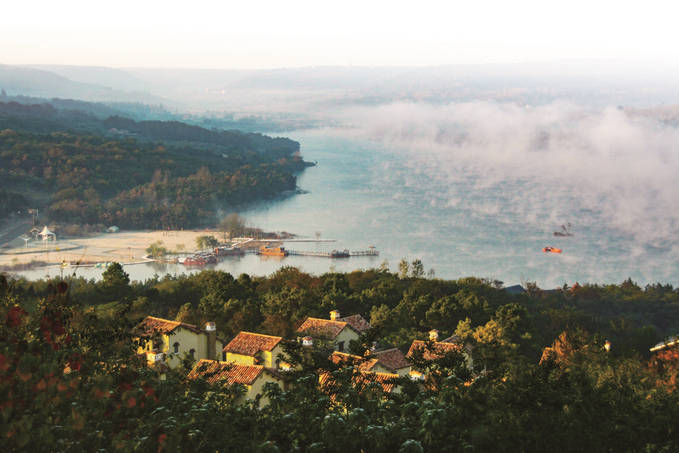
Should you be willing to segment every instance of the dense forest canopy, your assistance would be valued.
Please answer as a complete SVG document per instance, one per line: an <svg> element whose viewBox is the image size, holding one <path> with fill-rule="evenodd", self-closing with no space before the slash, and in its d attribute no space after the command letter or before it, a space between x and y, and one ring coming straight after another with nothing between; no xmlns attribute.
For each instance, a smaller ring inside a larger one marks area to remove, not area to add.
<svg viewBox="0 0 679 453"><path fill-rule="evenodd" d="M113 224L129 228L187 228L216 222L215 211L274 197L296 188L296 173L306 166L299 153L299 143L285 138L272 138L259 134L209 130L177 122L147 121L138 122L117 115L103 120L87 112L55 109L52 105L26 105L15 103L0 103L0 196L9 201L1 205L5 215L22 203L31 203L47 210L50 221L75 224Z"/></svg>
<svg viewBox="0 0 679 453"><path fill-rule="evenodd" d="M121 266L111 266L100 283L79 278L33 282L0 278L0 436L7 448L63 451L108 449L173 451L183 449L195 451L383 451L388 452L461 451L672 451L676 446L676 419L679 414L679 394L676 390L679 356L670 351L650 358L649 346L679 328L679 290L661 283L641 288L628 280L619 285L579 285L554 291L542 291L531 284L526 293L511 295L497 283L471 278L448 281L395 274L379 269L313 276L287 267L268 277L232 276L223 272L205 271L195 275L131 282ZM383 394L374 387L357 387L348 373L329 362L321 349L311 362L299 359L293 340L286 345L287 356L300 367L289 376L289 388L268 387L269 406L234 404L238 388L216 387L187 378L186 368L170 372L160 381L156 372L134 361L130 327L149 314L190 322L216 321L220 335L228 340L241 330L281 335L294 340L293 330L306 315L327 318L328 310L337 308L344 314L361 313L374 327L356 348L361 349L375 341L405 349L414 338L425 339L429 328L438 328L442 335L454 334L473 345L474 369L470 372L456 355L425 365L437 384L421 386L403 377L399 394ZM331 396L319 384L319 373L331 373L334 385ZM613 345L609 352L603 348L605 339ZM550 345L552 355L542 353Z"/></svg>

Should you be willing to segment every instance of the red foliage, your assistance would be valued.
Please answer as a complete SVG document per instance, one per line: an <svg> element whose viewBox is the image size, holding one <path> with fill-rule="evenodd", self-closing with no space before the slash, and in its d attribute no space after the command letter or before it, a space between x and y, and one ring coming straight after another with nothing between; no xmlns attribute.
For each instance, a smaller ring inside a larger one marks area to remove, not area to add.
<svg viewBox="0 0 679 453"><path fill-rule="evenodd" d="M40 322L40 329L46 342L50 344L54 350L60 349L60 346L55 338L65 334L65 330L60 316L54 316L50 317L46 315L42 315Z"/></svg>
<svg viewBox="0 0 679 453"><path fill-rule="evenodd" d="M656 352L649 362L649 367L656 376L657 378L657 385L664 387L668 392L672 392L677 386L677 382L679 379L679 348L671 347Z"/></svg>
<svg viewBox="0 0 679 453"><path fill-rule="evenodd" d="M21 325L23 319L28 313L19 306L13 306L8 312L6 316L6 325L11 328L15 328Z"/></svg>

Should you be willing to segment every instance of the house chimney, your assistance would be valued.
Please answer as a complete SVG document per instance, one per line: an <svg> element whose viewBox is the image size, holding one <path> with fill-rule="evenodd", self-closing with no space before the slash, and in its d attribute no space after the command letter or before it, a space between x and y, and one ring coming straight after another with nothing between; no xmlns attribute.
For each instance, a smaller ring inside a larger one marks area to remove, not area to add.
<svg viewBox="0 0 679 453"><path fill-rule="evenodd" d="M437 329L433 329L429 331L429 340L434 342L438 341L438 336L439 332Z"/></svg>
<svg viewBox="0 0 679 453"><path fill-rule="evenodd" d="M207 358L211 360L217 360L216 351L216 324L213 322L207 322L205 325L205 331L207 335Z"/></svg>
<svg viewBox="0 0 679 453"><path fill-rule="evenodd" d="M302 345L305 347L309 347L313 346L313 341L312 337L308 336L306 336L302 338Z"/></svg>
<svg viewBox="0 0 679 453"><path fill-rule="evenodd" d="M147 353L147 361L153 363L157 363L162 361L164 357L163 358L164 354L154 349L154 350Z"/></svg>
<svg viewBox="0 0 679 453"><path fill-rule="evenodd" d="M337 309L330 311L330 320L335 321L339 320L340 316L340 313Z"/></svg>

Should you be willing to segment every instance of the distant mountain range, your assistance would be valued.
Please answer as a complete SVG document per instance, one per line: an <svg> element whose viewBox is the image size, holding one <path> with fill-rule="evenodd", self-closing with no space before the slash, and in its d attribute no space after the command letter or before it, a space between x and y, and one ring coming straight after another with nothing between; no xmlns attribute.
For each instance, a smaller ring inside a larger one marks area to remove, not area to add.
<svg viewBox="0 0 679 453"><path fill-rule="evenodd" d="M67 98L110 103L139 103L163 106L172 111L199 113L231 112L238 115L255 115L267 119L283 117L290 114L303 118L328 118L335 108L350 105L376 105L398 102L448 103L481 100L527 104L544 104L560 99L594 106L619 105L638 107L679 103L679 68L636 65L624 62L590 61L567 61L563 62L423 67L376 67L330 66L257 70L147 68L116 68L60 65L0 66L0 87L9 95Z"/></svg>
<svg viewBox="0 0 679 453"><path fill-rule="evenodd" d="M118 75L125 74L124 71L118 71L107 68L99 68L95 71L91 68L71 67L71 71L65 70L56 71L23 66L0 65L0 87L9 95L23 95L53 98L53 97L108 102L138 102L152 104L167 104L168 100L143 91L127 91L130 77L120 77L118 83ZM58 73L92 73L93 77L76 77L79 81L66 77ZM86 81L87 79L112 82L110 85L100 84Z"/></svg>

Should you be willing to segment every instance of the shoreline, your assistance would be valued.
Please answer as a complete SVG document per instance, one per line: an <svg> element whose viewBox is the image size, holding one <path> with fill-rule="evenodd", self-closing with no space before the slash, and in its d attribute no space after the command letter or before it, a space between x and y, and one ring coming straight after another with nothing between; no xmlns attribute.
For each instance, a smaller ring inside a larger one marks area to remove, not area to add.
<svg viewBox="0 0 679 453"><path fill-rule="evenodd" d="M200 230L127 230L114 233L105 233L91 237L70 238L52 243L46 248L40 242L31 247L17 247L10 249L0 250L0 272L15 272L60 267L67 269L98 267L111 262L117 262L125 266L168 261L162 258L158 259L151 258L146 250L151 244L160 242L168 251L167 256L190 254L200 252L196 248L196 239L200 236L212 236L223 240L223 231L204 229ZM306 242L315 240L299 238L293 234L283 232L281 238L271 238L271 232L266 239L242 238L234 238L234 243L239 245L244 249L256 248L263 244L269 244L285 241ZM333 240L321 240L328 243Z"/></svg>
<svg viewBox="0 0 679 453"><path fill-rule="evenodd" d="M51 243L46 249L42 244L32 247L17 247L0 251L0 271L4 272L45 268L60 266L63 262L68 263L68 267L93 267L101 263L118 262L123 265L140 264L157 261L147 257L146 249L153 243L162 242L162 246L173 252L190 253L195 247L196 237L207 235L218 237L223 235L219 230L139 230L121 231L114 233L106 233L91 237L68 238Z"/></svg>

